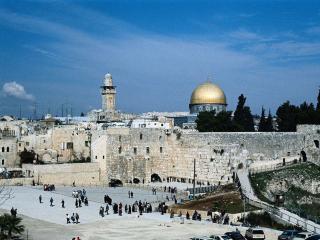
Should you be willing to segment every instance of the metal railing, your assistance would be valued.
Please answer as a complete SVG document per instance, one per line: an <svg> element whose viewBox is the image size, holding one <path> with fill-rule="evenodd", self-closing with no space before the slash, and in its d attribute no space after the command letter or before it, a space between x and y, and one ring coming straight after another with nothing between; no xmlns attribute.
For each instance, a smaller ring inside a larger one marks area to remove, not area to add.
<svg viewBox="0 0 320 240"><path fill-rule="evenodd" d="M297 216L292 216L293 213L290 214L290 212L284 209L281 209L275 206L270 205L261 201L252 200L243 194L243 198L244 197L246 202L256 207L264 209L266 211L272 215L273 215L293 225L301 227L307 231L313 232L319 234L320 234L320 226L315 223L307 219L302 218ZM289 214L288 215L285 211L289 212Z"/></svg>
<svg viewBox="0 0 320 240"><path fill-rule="evenodd" d="M218 187L216 186L207 186L203 187L196 187L195 190L195 194L199 194L213 192L216 190L217 190ZM192 196L193 192L193 188L187 188L186 191L188 191Z"/></svg>
<svg viewBox="0 0 320 240"><path fill-rule="evenodd" d="M304 164L306 162L301 162L297 160L298 161L294 161L286 162L285 165L283 163L279 163L271 165L267 165L260 167L249 168L249 172L250 174L254 174L258 173L271 171L285 169L285 168L300 164Z"/></svg>

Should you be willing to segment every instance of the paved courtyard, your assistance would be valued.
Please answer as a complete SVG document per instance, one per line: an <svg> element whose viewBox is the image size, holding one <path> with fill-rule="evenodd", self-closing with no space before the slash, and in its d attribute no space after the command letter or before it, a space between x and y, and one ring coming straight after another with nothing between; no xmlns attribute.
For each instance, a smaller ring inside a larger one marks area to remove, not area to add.
<svg viewBox="0 0 320 240"><path fill-rule="evenodd" d="M98 213L100 206L103 205L103 198L104 194L108 194L114 201L118 202L122 201L123 204L130 203L136 200L149 201L154 201L166 195L166 193L158 193L158 196L152 195L152 192L148 190L123 188L110 188L94 187L86 188L87 194L89 201L89 206L84 206L80 208L75 207L75 200L71 195L73 189L80 189L82 188L62 187L57 187L56 192L46 192L38 187L12 187L15 197L4 203L1 207L2 211L9 211L12 207L17 208L18 214L23 218L23 222L28 230L29 239L60 239L71 239L76 236L80 236L82 240L87 239L91 240L108 239L188 239L193 236L213 234L221 234L227 231L236 229L230 226L220 225L205 222L185 221L183 225L178 218L170 219L168 214L162 215L156 212L140 216L136 213L129 215L124 213L122 217L111 214L103 218L100 217ZM71 214L76 211L80 216L80 224L66 224L66 213ZM271 240L276 239L277 232L273 231L267 231L267 239ZM128 190L134 191L134 199L128 199ZM54 198L54 206L50 207L49 198ZM43 200L43 204L39 203L38 198L41 193ZM61 208L61 200L64 199L66 208Z"/></svg>

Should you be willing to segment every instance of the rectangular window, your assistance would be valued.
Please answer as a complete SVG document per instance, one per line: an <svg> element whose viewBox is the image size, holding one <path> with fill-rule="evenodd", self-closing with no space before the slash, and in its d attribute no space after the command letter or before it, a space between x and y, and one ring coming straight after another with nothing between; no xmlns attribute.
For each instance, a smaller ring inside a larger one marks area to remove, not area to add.
<svg viewBox="0 0 320 240"><path fill-rule="evenodd" d="M150 148L148 147L146 147L146 153L149 154L150 152Z"/></svg>
<svg viewBox="0 0 320 240"><path fill-rule="evenodd" d="M118 149L118 153L121 154L122 153L122 149L121 145Z"/></svg>
<svg viewBox="0 0 320 240"><path fill-rule="evenodd" d="M2 159L2 165L4 165L4 159Z"/></svg>
<svg viewBox="0 0 320 240"><path fill-rule="evenodd" d="M137 148L135 146L134 148L133 151L134 149L134 154L137 154Z"/></svg>
<svg viewBox="0 0 320 240"><path fill-rule="evenodd" d="M160 153L164 152L163 151L163 148L161 146L160 148Z"/></svg>
<svg viewBox="0 0 320 240"><path fill-rule="evenodd" d="M21 143L19 143L19 147L21 147Z"/></svg>
<svg viewBox="0 0 320 240"><path fill-rule="evenodd" d="M140 132L140 140L142 140L143 136Z"/></svg>
<svg viewBox="0 0 320 240"><path fill-rule="evenodd" d="M85 146L88 147L89 146L89 142L87 141L85 141Z"/></svg>
<svg viewBox="0 0 320 240"><path fill-rule="evenodd" d="M73 142L67 142L67 149L73 149Z"/></svg>

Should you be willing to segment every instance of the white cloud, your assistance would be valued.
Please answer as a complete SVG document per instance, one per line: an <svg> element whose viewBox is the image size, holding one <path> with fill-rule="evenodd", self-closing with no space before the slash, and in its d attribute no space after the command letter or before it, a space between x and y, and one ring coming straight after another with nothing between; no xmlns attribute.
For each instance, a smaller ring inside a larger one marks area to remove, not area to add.
<svg viewBox="0 0 320 240"><path fill-rule="evenodd" d="M263 38L263 37L253 32L251 32L245 29L238 29L238 30L231 32L230 35L233 38L241 40L249 40L247 41L254 40L262 40Z"/></svg>
<svg viewBox="0 0 320 240"><path fill-rule="evenodd" d="M3 85L3 93L7 96L11 96L20 99L27 100L31 101L35 99L33 95L32 94L28 94L25 89L22 85L17 83L14 81L12 82L8 82Z"/></svg>

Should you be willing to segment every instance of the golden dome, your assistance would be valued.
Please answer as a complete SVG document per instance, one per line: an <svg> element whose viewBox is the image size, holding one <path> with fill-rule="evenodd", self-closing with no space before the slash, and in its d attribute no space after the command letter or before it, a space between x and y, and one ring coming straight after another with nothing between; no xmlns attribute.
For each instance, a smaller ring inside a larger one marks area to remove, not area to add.
<svg viewBox="0 0 320 240"><path fill-rule="evenodd" d="M221 104L225 105L227 104L226 99L226 97L222 89L218 86L210 82L206 82L204 83L199 85L193 92L191 96L190 103L191 105L198 104Z"/></svg>

